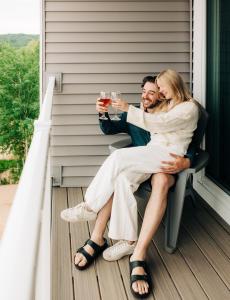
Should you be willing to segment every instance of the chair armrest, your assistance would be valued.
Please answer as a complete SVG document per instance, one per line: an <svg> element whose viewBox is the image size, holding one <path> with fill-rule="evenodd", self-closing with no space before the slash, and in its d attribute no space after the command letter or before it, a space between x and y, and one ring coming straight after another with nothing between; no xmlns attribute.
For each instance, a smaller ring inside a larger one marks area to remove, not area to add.
<svg viewBox="0 0 230 300"><path fill-rule="evenodd" d="M205 151L201 149L199 149L197 154L194 160L194 162L193 167L188 169L188 173L196 173L205 167L208 163L209 158L209 154Z"/></svg>
<svg viewBox="0 0 230 300"><path fill-rule="evenodd" d="M117 142L113 143L110 145L109 146L110 153L111 153L116 150L122 148L124 148L130 146L132 142L131 139L132 138L127 138L122 140L121 140Z"/></svg>

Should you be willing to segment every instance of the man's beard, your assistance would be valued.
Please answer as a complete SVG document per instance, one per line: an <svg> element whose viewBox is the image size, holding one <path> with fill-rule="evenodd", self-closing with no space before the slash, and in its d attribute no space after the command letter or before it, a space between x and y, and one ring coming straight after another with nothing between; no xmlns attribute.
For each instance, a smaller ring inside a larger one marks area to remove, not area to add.
<svg viewBox="0 0 230 300"><path fill-rule="evenodd" d="M153 103L147 107L146 106L146 110L149 109L151 109L155 107L156 103L154 105Z"/></svg>

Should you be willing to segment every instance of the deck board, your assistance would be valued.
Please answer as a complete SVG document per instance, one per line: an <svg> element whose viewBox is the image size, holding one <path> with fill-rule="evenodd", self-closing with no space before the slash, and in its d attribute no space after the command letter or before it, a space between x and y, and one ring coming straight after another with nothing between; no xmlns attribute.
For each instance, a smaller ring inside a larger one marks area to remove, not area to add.
<svg viewBox="0 0 230 300"><path fill-rule="evenodd" d="M219 299L230 299L229 289L230 283L229 275L230 267L229 257L230 255L228 226L224 226L210 214L206 208L202 207L190 214L191 209L185 206L180 233L178 247L174 254L168 254L164 249L164 227L162 223L148 249L147 260L152 273L153 285L153 291L148 299L165 300ZM87 271L78 271L73 264L73 259L76 249L83 245L93 228L94 222L73 224L68 224L60 219L60 211L65 208L74 206L83 200L85 189L79 188L53 188L52 228L52 300L73 299L95 300L133 300L129 285L129 275L128 256L116 262L105 262L101 256ZM139 221L140 227L144 212L144 202L137 199L139 210ZM108 229L105 235L107 237Z"/></svg>
<svg viewBox="0 0 230 300"><path fill-rule="evenodd" d="M52 215L52 272L51 276L52 280L52 300L62 300L64 299L73 300L72 274L71 269L70 242L69 239L69 227L68 223L64 222L60 219L60 214L61 210L65 209L67 205L67 193L65 188L61 188L59 189L54 189L53 192Z"/></svg>
<svg viewBox="0 0 230 300"><path fill-rule="evenodd" d="M129 285L127 285L127 279L129 275L124 272L123 268L120 268L118 262L106 262L101 256L96 263L99 282L101 291L101 295L102 299L118 300L129 299L133 299L132 293L129 293ZM108 237L108 226L106 230L104 235L111 245L113 242ZM91 233L94 226L94 221L89 223ZM85 188L83 188L83 192L85 195Z"/></svg>
<svg viewBox="0 0 230 300"><path fill-rule="evenodd" d="M183 221L184 227L193 239L203 254L212 266L218 275L223 281L228 288L230 289L230 267L229 260L224 253L220 249L218 245L213 239L194 218L193 218L192 222L191 220L187 219Z"/></svg>
<svg viewBox="0 0 230 300"><path fill-rule="evenodd" d="M73 282L75 295L75 299L89 299L100 300L100 296L97 279L97 275L95 265L86 272L81 272L76 269L72 263ZM72 247L72 262L73 262L74 255L79 247L84 244L85 240L89 237L89 231L87 223L80 223L76 226L74 223L70 223L71 249ZM68 207L72 207L83 201L83 197L82 192L80 188L74 189L76 188L68 188Z"/></svg>
<svg viewBox="0 0 230 300"><path fill-rule="evenodd" d="M205 293L197 281L195 276L191 271L189 267L179 250L176 250L173 255L168 253L164 249L164 243L165 245L164 236L164 228L161 223L154 237L153 242L156 247L169 274L173 274L173 282L178 292L178 297L188 300L197 299L201 300L204 299L208 299ZM143 203L143 199L139 199L137 196L138 205L141 216L143 216L145 207L145 203ZM164 289L164 295L166 290L169 283L169 278L166 283L166 287ZM162 284L162 278L159 278L159 284ZM155 277L158 278L159 274L155 274ZM170 287L170 291L172 291L172 287ZM156 260L153 258L154 262ZM175 296L172 298L175 299ZM183 274L183 276L180 275Z"/></svg>

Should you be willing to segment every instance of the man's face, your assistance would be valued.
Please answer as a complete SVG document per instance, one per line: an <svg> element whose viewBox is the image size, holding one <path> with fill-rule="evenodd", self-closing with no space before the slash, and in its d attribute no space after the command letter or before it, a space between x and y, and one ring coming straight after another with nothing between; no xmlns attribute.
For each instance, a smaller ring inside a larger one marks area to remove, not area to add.
<svg viewBox="0 0 230 300"><path fill-rule="evenodd" d="M154 105L155 105L156 102L158 98L158 90L156 84L151 82L146 82L142 90L142 101L144 109L148 108Z"/></svg>

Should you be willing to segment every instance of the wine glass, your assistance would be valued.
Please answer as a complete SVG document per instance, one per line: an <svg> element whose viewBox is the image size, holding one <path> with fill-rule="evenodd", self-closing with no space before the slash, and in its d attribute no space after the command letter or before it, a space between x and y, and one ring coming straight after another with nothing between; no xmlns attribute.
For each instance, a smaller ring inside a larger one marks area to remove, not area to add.
<svg viewBox="0 0 230 300"><path fill-rule="evenodd" d="M115 102L119 99L121 99L121 93L117 91L118 92L111 92L111 99L114 103ZM117 111L117 108L114 108L115 112L114 116L110 119L113 120L118 121L120 120L120 116L119 118Z"/></svg>
<svg viewBox="0 0 230 300"><path fill-rule="evenodd" d="M101 91L100 94L100 101L104 107L108 107L111 103L111 97L109 92ZM102 114L99 118L101 120L108 120L108 118L104 115L106 114Z"/></svg>

